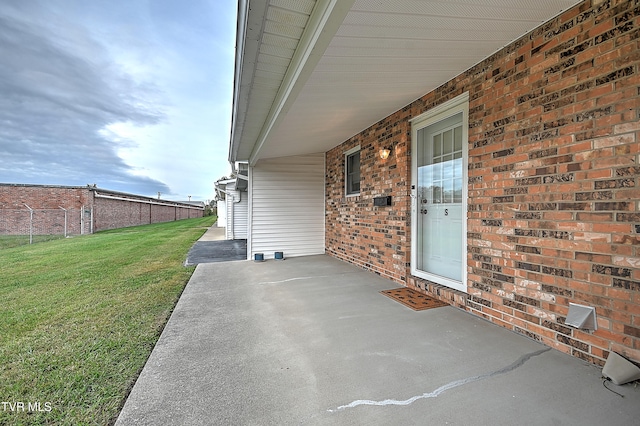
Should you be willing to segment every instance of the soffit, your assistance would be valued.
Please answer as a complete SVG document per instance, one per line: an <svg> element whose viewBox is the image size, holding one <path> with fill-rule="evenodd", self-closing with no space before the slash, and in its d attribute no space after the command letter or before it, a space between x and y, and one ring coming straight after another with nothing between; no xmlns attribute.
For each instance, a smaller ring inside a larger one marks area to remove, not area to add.
<svg viewBox="0 0 640 426"><path fill-rule="evenodd" d="M247 0L243 2L248 8L245 27L246 32L244 40L237 40L237 48L242 57L236 59L236 75L234 101L234 116L230 151L230 158L234 161L246 160L253 149L251 141L257 140L296 51L298 45L317 0L272 0L264 2L251 2ZM238 20L246 18L239 15Z"/></svg>
<svg viewBox="0 0 640 426"><path fill-rule="evenodd" d="M261 113L255 108L246 116L252 131L241 134L241 151L247 160L253 154L252 160L327 151L362 130L458 75L534 28L579 2L575 0L459 0L455 1L387 0L356 0L328 44L321 57L287 109L281 112L278 122L265 134L263 143L257 148L253 144L257 135L264 131L264 119L269 101L280 88L275 74L281 73L286 66L282 56L264 56L265 64L259 63L261 79L256 79L251 91L250 102L263 102ZM279 46L289 54L293 45ZM267 73L267 58L271 67Z"/></svg>

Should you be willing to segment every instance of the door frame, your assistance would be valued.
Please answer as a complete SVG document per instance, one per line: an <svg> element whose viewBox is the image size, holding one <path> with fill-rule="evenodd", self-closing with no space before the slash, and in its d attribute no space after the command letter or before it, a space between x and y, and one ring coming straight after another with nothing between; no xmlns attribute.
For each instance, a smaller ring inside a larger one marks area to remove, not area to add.
<svg viewBox="0 0 640 426"><path fill-rule="evenodd" d="M459 96L433 108L410 120L411 130L411 150L412 154L411 165L411 275L463 292L467 293L467 232L468 210L468 131L469 93L466 92ZM418 204L417 200L418 172L418 140L417 136L418 131L462 112L462 141L463 148L462 181L462 251L461 255L462 263L461 281L458 281L417 269L418 244Z"/></svg>

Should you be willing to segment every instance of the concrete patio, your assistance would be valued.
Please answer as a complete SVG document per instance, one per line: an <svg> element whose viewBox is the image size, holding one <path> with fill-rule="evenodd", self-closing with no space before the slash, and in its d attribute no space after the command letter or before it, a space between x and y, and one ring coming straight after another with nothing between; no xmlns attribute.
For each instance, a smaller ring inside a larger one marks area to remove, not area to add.
<svg viewBox="0 0 640 426"><path fill-rule="evenodd" d="M199 264L117 420L117 425L347 425L366 424L385 425L414 424L503 425L524 424L547 425L636 425L640 416L640 388L608 385L625 397L621 398L603 387L600 369L449 306L416 312L378 293L399 285L327 256L322 255L259 263L244 261Z"/></svg>

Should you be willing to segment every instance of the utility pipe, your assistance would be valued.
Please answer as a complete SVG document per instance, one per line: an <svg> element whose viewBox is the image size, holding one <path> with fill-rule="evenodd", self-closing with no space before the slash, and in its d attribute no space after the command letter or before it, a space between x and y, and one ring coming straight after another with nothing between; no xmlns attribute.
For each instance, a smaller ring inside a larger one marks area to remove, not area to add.
<svg viewBox="0 0 640 426"><path fill-rule="evenodd" d="M30 212L30 219L29 244L32 244L33 228L33 209L31 209L28 205L23 203L29 210Z"/></svg>
<svg viewBox="0 0 640 426"><path fill-rule="evenodd" d="M67 235L67 210L60 206L58 207L64 211L64 236L66 239Z"/></svg>

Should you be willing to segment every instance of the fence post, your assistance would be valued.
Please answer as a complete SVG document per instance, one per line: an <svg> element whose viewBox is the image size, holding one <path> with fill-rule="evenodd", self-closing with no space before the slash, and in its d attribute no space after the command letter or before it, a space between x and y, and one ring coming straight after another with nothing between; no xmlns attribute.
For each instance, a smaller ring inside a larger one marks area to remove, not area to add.
<svg viewBox="0 0 640 426"><path fill-rule="evenodd" d="M27 204L23 204L29 209L30 213L30 219L29 244L32 244L33 230L33 209L31 209Z"/></svg>
<svg viewBox="0 0 640 426"><path fill-rule="evenodd" d="M64 212L64 236L66 239L67 235L67 210L59 206L59 208L63 210Z"/></svg>

